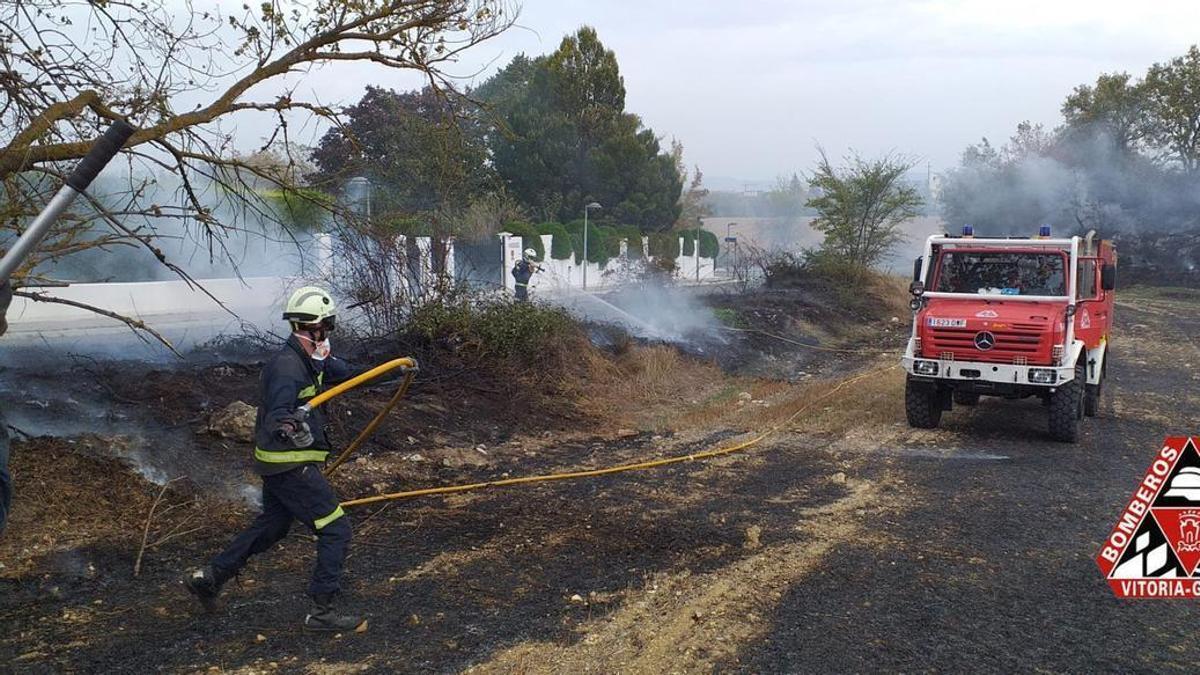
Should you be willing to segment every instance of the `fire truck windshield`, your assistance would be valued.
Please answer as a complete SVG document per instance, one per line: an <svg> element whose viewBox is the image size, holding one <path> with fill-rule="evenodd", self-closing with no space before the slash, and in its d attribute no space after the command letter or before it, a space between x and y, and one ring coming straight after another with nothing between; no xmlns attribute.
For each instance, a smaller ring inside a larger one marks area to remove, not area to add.
<svg viewBox="0 0 1200 675"><path fill-rule="evenodd" d="M999 251L951 251L942 252L937 273L935 290L939 292L978 294L1056 296L1066 296L1066 285L1064 257L1057 253L1011 252Z"/></svg>

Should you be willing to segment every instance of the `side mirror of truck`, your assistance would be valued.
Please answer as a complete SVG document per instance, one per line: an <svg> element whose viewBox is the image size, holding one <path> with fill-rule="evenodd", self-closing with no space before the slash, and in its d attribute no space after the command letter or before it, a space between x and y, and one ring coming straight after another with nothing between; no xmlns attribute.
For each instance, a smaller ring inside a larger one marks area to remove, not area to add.
<svg viewBox="0 0 1200 675"><path fill-rule="evenodd" d="M923 260L923 257L918 257L914 260L913 273L912 278L914 282L921 280L921 272Z"/></svg>
<svg viewBox="0 0 1200 675"><path fill-rule="evenodd" d="M1116 281L1116 269L1114 264L1104 264L1101 269L1101 288L1105 291L1111 291L1115 289Z"/></svg>

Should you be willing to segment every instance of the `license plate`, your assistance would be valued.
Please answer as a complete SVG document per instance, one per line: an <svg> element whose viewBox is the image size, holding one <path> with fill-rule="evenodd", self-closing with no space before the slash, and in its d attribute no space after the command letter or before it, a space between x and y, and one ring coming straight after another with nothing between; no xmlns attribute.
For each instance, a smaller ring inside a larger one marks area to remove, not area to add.
<svg viewBox="0 0 1200 675"><path fill-rule="evenodd" d="M966 319L958 318L946 318L931 317L926 320L930 327L944 327L959 328L966 327Z"/></svg>

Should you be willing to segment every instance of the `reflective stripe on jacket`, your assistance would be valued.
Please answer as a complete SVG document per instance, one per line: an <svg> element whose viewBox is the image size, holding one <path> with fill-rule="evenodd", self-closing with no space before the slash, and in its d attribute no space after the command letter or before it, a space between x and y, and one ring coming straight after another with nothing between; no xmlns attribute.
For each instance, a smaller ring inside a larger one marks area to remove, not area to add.
<svg viewBox="0 0 1200 675"><path fill-rule="evenodd" d="M308 448L295 448L287 441L275 435L283 420L291 416L297 408L321 392L326 384L333 384L349 378L352 369L345 361L331 356L322 362L314 361L305 353L298 339L291 335L286 344L265 364L260 378L261 394L256 421L255 438L255 471L261 475L270 475L290 470L304 464L325 461L331 449L326 431L327 419L322 408L312 409L307 419L314 441Z"/></svg>

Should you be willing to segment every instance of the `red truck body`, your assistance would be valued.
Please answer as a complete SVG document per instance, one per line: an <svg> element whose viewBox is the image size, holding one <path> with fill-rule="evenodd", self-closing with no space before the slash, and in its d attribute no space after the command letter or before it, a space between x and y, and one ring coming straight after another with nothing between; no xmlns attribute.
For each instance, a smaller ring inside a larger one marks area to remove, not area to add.
<svg viewBox="0 0 1200 675"><path fill-rule="evenodd" d="M972 406L983 395L1010 397L1042 396L1052 408L1052 435L1063 440L1075 440L1075 427L1058 408L1079 408L1076 418L1095 413L1101 389L1113 316L1116 251L1110 242L1089 236L1057 239L1043 237L1032 239L931 236L914 275L913 290L914 323L912 337L903 361L908 374L906 397L910 423L919 427L936 426L941 411L950 409L953 401Z"/></svg>

